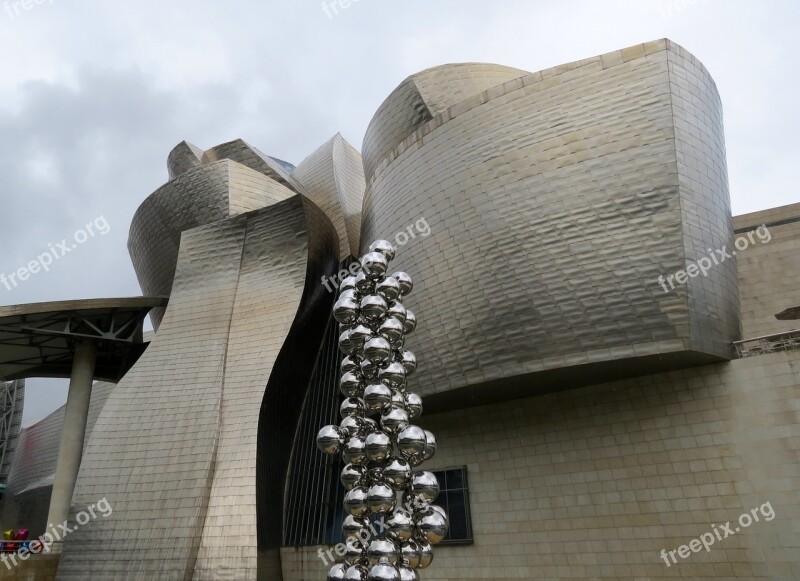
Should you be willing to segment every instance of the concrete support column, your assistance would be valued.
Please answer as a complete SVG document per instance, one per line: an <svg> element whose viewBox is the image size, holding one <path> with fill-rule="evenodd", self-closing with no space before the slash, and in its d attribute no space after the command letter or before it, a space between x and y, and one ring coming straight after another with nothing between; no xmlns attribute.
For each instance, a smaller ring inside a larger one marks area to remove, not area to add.
<svg viewBox="0 0 800 581"><path fill-rule="evenodd" d="M48 524L58 525L68 518L73 493L81 461L90 400L96 362L96 350L93 344L85 341L77 345L72 368L62 434L48 517Z"/></svg>

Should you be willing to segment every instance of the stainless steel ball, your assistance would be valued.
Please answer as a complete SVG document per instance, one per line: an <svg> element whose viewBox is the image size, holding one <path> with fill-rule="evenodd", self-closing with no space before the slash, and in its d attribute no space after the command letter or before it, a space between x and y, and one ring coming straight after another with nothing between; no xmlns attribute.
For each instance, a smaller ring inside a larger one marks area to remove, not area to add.
<svg viewBox="0 0 800 581"><path fill-rule="evenodd" d="M346 516L342 525L342 530L346 537L346 538L353 537L361 539L369 538L370 532L370 523L367 517L363 516L355 516L351 514Z"/></svg>
<svg viewBox="0 0 800 581"><path fill-rule="evenodd" d="M424 451L426 440L424 429L414 425L409 425L399 432L397 436L397 444L398 448L402 454L407 460L413 458L421 456Z"/></svg>
<svg viewBox="0 0 800 581"><path fill-rule="evenodd" d="M416 496L428 502L434 501L439 496L440 488L437 478L432 472L426 471L421 471L412 475L410 483L410 491Z"/></svg>
<svg viewBox="0 0 800 581"><path fill-rule="evenodd" d="M344 293L346 291L351 290L355 290L355 282L356 278L352 275L343 278L339 286L340 293Z"/></svg>
<svg viewBox="0 0 800 581"><path fill-rule="evenodd" d="M413 333L417 326L417 319L415 313L409 309L407 309L406 316L404 323L404 331L406 335Z"/></svg>
<svg viewBox="0 0 800 581"><path fill-rule="evenodd" d="M354 373L348 372L343 375L339 382L340 392L347 397L356 397L360 396L364 388L364 384L361 378Z"/></svg>
<svg viewBox="0 0 800 581"><path fill-rule="evenodd" d="M377 374L380 368L378 364L373 363L367 359L361 360L360 368L361 374L364 378L368 380L372 380L377 379Z"/></svg>
<svg viewBox="0 0 800 581"><path fill-rule="evenodd" d="M340 452L344 446L346 433L338 426L328 425L319 430L316 441L318 449L326 454L335 454Z"/></svg>
<svg viewBox="0 0 800 581"><path fill-rule="evenodd" d="M395 434L409 425L409 416L405 409L392 405L386 413L382 416L380 420L382 428L389 434Z"/></svg>
<svg viewBox="0 0 800 581"><path fill-rule="evenodd" d="M423 569L429 567L433 561L434 556L432 547L430 543L424 540L418 540L417 543L420 549L420 560L418 568Z"/></svg>
<svg viewBox="0 0 800 581"><path fill-rule="evenodd" d="M435 436L431 431L425 430L426 438L426 443L425 448L423 452L423 461L429 460L433 458L438 448L437 442Z"/></svg>
<svg viewBox="0 0 800 581"><path fill-rule="evenodd" d="M368 581L400 581L400 576L398 571L394 564L381 562L373 566L370 570L368 577Z"/></svg>
<svg viewBox="0 0 800 581"><path fill-rule="evenodd" d="M364 395L363 399L368 410L381 412L387 408L391 401L391 391L389 387L382 383L374 383L367 386L364 391Z"/></svg>
<svg viewBox="0 0 800 581"><path fill-rule="evenodd" d="M340 334L338 342L339 348L341 351L347 355L351 355L356 352L357 346L351 339L351 330L345 330Z"/></svg>
<svg viewBox="0 0 800 581"><path fill-rule="evenodd" d="M369 433L366 438L366 453L368 460L375 462L382 462L388 458L392 450L392 442L390 437L385 433L381 431Z"/></svg>
<svg viewBox="0 0 800 581"><path fill-rule="evenodd" d="M400 546L400 560L405 564L414 569L419 567L421 559L421 550L418 543L413 539L402 542Z"/></svg>
<svg viewBox="0 0 800 581"><path fill-rule="evenodd" d="M367 581L369 571L367 567L361 564L355 564L347 569L345 576L345 581Z"/></svg>
<svg viewBox="0 0 800 581"><path fill-rule="evenodd" d="M373 242L369 247L369 252L378 252L384 255L388 261L394 260L396 251L395 247L388 241L380 239Z"/></svg>
<svg viewBox="0 0 800 581"><path fill-rule="evenodd" d="M447 519L438 512L433 510L430 510L420 515L416 523L418 534L422 535L428 542L434 545L440 543L446 536L448 528L448 524Z"/></svg>
<svg viewBox="0 0 800 581"><path fill-rule="evenodd" d="M446 522L449 520L446 511L440 506L435 504L431 504L430 506L429 504L428 510L433 511L438 513L444 518Z"/></svg>
<svg viewBox="0 0 800 581"><path fill-rule="evenodd" d="M342 470L340 477L340 481L346 490L350 490L356 487L364 484L364 480L366 473L366 468L362 465L347 464Z"/></svg>
<svg viewBox="0 0 800 581"><path fill-rule="evenodd" d="M396 508L384 524L388 527L388 535L392 538L399 541L407 541L413 537L415 529L415 523L411 514L407 511L401 508Z"/></svg>
<svg viewBox="0 0 800 581"><path fill-rule="evenodd" d="M351 329L349 338L351 343L355 345L356 352L361 349L362 349L366 341L372 337L372 330L364 324L358 323Z"/></svg>
<svg viewBox="0 0 800 581"><path fill-rule="evenodd" d="M405 373L405 369L401 363L397 362L392 362L387 365L378 371L378 379L391 388L398 389L402 388L405 384L406 377Z"/></svg>
<svg viewBox="0 0 800 581"><path fill-rule="evenodd" d="M369 510L373 514L384 514L394 509L396 502L396 492L387 484L373 484L368 490L368 497L367 502Z"/></svg>
<svg viewBox="0 0 800 581"><path fill-rule="evenodd" d="M360 304L360 311L362 316L368 321L373 323L377 323L381 321L385 318L388 311L388 305L385 299L379 295L374 295L370 294L362 298Z"/></svg>
<svg viewBox="0 0 800 581"><path fill-rule="evenodd" d="M351 415L343 418L339 425L339 426L346 434L346 438L358 435L363 431L363 422L361 418Z"/></svg>
<svg viewBox="0 0 800 581"><path fill-rule="evenodd" d="M375 285L374 281L369 278L363 271L357 273L355 281L356 290L361 294L364 295L372 293L374 290Z"/></svg>
<svg viewBox="0 0 800 581"><path fill-rule="evenodd" d="M391 276L397 280L400 286L401 296L406 296L410 293L413 288L413 281L411 277L406 272L399 271L392 274Z"/></svg>
<svg viewBox="0 0 800 581"><path fill-rule="evenodd" d="M407 377L411 375L416 371L417 367L417 361L416 357L413 352L407 350L403 350L400 356L399 360L405 369Z"/></svg>
<svg viewBox="0 0 800 581"><path fill-rule="evenodd" d="M345 540L345 554L343 555L344 559L350 563L354 563L360 561L366 561L366 546L358 539L354 537L350 537Z"/></svg>
<svg viewBox="0 0 800 581"><path fill-rule="evenodd" d="M343 400L340 406L340 416L343 418L353 415L363 414L366 408L363 400L357 397L348 397Z"/></svg>
<svg viewBox="0 0 800 581"><path fill-rule="evenodd" d="M376 281L385 275L388 269L389 261L385 255L380 252L369 252L361 258L361 266L363 271L369 279Z"/></svg>
<svg viewBox="0 0 800 581"><path fill-rule="evenodd" d="M354 516L361 517L367 515L369 511L367 500L368 492L367 488L361 486L357 486L348 491L345 495L343 502L345 513Z"/></svg>
<svg viewBox="0 0 800 581"><path fill-rule="evenodd" d="M405 409L405 394L401 391L397 389L391 389L392 395L391 405L395 407L399 407L400 408Z"/></svg>
<svg viewBox="0 0 800 581"><path fill-rule="evenodd" d="M414 393L405 393L405 406L409 414L410 419L415 419L421 416L423 411L422 398L418 395Z"/></svg>
<svg viewBox="0 0 800 581"><path fill-rule="evenodd" d="M366 342L363 349L364 359L378 366L385 364L389 359L392 353L392 348L390 343L383 337L373 337Z"/></svg>
<svg viewBox="0 0 800 581"><path fill-rule="evenodd" d="M393 317L389 317L382 322L377 331L379 335L386 339L395 350L400 345L404 337L404 324L398 319Z"/></svg>
<svg viewBox="0 0 800 581"><path fill-rule="evenodd" d="M413 569L407 565L398 565L398 570L400 577L400 581L419 581L419 576L417 572Z"/></svg>
<svg viewBox="0 0 800 581"><path fill-rule="evenodd" d="M346 572L347 566L343 564L334 564L329 571L326 578L326 581L344 581Z"/></svg>
<svg viewBox="0 0 800 581"><path fill-rule="evenodd" d="M394 277L389 276L380 281L377 282L375 288L375 292L380 295L389 302L395 301L400 295L400 286L398 281Z"/></svg>
<svg viewBox="0 0 800 581"><path fill-rule="evenodd" d="M393 564L397 563L399 556L399 549L395 542L389 539L382 539L378 538L371 541L367 550L367 557L371 565L375 565L383 560Z"/></svg>
<svg viewBox="0 0 800 581"><path fill-rule="evenodd" d="M359 362L357 358L353 356L345 356L342 360L340 364L340 370L341 374L352 373L360 374L360 366Z"/></svg>
<svg viewBox="0 0 800 581"><path fill-rule="evenodd" d="M384 468L384 478L395 490L400 491L405 489L411 477L412 470L410 465L405 459L399 458L392 458Z"/></svg>
<svg viewBox="0 0 800 581"><path fill-rule="evenodd" d="M359 435L353 436L346 440L342 452L342 456L345 462L359 465L366 462L366 439L362 436Z"/></svg>
<svg viewBox="0 0 800 581"><path fill-rule="evenodd" d="M387 317L393 317L399 320L404 323L406 319L407 315L407 310L403 304L399 300L395 300L395 301L389 304L389 308L387 312Z"/></svg>
<svg viewBox="0 0 800 581"><path fill-rule="evenodd" d="M355 295L352 291L345 291L336 301L333 308L333 313L334 317L339 323L346 324L351 324L355 322L359 315L359 303Z"/></svg>

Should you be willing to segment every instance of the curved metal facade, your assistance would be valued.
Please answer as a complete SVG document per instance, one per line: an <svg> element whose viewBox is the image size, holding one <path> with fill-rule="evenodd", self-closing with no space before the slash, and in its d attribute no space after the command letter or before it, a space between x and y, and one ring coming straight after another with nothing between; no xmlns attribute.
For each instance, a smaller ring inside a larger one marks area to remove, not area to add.
<svg viewBox="0 0 800 581"><path fill-rule="evenodd" d="M433 231L399 248L397 268L426 273L413 292L423 322L411 341L412 350L435 355L422 360L417 376L422 394L434 408L594 382L603 377L617 377L732 357L730 342L739 337L739 309L735 261L726 262L668 293L662 291L657 277L687 268L685 263L731 243L732 235L720 102L713 80L695 58L670 41L659 41L517 78L456 104L407 134L387 155L380 144L398 141L397 126L376 115L364 141L364 157L376 170L368 173L362 241L392 236L423 215ZM397 92L400 100L408 89L402 84ZM457 402L448 393L463 390Z"/></svg>

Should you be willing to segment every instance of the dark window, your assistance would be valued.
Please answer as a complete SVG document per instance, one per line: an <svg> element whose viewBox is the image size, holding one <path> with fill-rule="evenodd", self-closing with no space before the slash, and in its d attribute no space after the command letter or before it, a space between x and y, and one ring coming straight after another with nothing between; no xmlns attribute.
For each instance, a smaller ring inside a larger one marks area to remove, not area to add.
<svg viewBox="0 0 800 581"><path fill-rule="evenodd" d="M439 482L441 491L435 503L443 508L448 513L449 529L447 536L441 544L473 544L473 539L469 498L469 490L466 467L457 468L434 472Z"/></svg>

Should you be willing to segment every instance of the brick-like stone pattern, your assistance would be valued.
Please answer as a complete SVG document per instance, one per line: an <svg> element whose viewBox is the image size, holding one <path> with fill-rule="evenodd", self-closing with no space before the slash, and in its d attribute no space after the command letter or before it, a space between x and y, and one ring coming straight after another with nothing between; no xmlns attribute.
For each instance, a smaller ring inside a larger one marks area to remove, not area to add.
<svg viewBox="0 0 800 581"><path fill-rule="evenodd" d="M583 364L613 362L621 374L636 357L651 356L657 362L699 356L723 359L732 357L731 341L739 338L735 264L727 264L665 294L657 278L683 269L702 243L716 244L732 234L727 193L718 96L704 69L670 41L657 41L513 79L454 105L412 132L367 174L362 242L392 235L424 215L433 233L399 248L396 267L415 274L414 307L421 324L407 344L421 356L418 379L423 394L439 393L473 384L550 370L572 370ZM376 129L394 135L403 125L377 115L365 139L364 160L373 155Z"/></svg>
<svg viewBox="0 0 800 581"><path fill-rule="evenodd" d="M735 229L746 231L737 235L747 237L746 232L766 225L771 238L768 242L762 241L757 235L753 236L756 244L751 244L736 256L739 277L738 281L742 302L743 337L750 338L793 330L800 327L800 320L777 320L774 315L788 308L800 306L800 218L800 203L786 206L734 217Z"/></svg>
<svg viewBox="0 0 800 581"><path fill-rule="evenodd" d="M433 565L420 573L424 581L611 579L627 580L706 579L756 579L787 580L800 578L798 551L800 467L800 373L797 352L787 352L653 375L461 411L425 416L421 424L438 435L439 451L425 469L468 468L474 545L436 547ZM733 526L741 514L770 502L776 517L767 523L764 518L735 534L667 568L660 555L661 549L674 550L729 520ZM284 581L320 581L325 569L317 556L317 547L283 549Z"/></svg>

